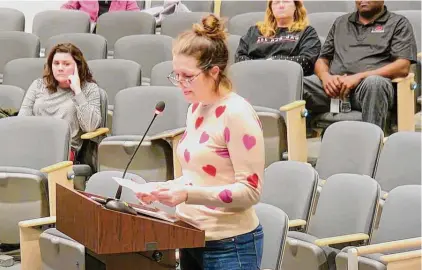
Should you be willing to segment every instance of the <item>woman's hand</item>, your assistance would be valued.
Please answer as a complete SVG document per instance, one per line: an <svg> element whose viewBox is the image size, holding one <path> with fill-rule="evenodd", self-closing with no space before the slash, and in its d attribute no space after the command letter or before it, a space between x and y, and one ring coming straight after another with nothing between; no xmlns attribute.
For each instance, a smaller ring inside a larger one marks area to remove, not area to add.
<svg viewBox="0 0 422 270"><path fill-rule="evenodd" d="M146 204L150 204L155 201L156 201L156 199L151 193L156 190L158 190L159 186L160 183L156 182L150 182L142 185L142 191L135 194L136 196L142 203Z"/></svg>
<svg viewBox="0 0 422 270"><path fill-rule="evenodd" d="M178 185L174 184L176 185L170 185L166 187L162 187L160 188L155 191L151 192L151 194L156 200L165 205L172 207L176 206L186 201L187 199L187 191L185 185Z"/></svg>
<svg viewBox="0 0 422 270"><path fill-rule="evenodd" d="M77 64L75 61L74 67L75 66L73 75L70 75L68 78L70 86L70 87L75 94L76 95L80 93L81 91L80 81Z"/></svg>

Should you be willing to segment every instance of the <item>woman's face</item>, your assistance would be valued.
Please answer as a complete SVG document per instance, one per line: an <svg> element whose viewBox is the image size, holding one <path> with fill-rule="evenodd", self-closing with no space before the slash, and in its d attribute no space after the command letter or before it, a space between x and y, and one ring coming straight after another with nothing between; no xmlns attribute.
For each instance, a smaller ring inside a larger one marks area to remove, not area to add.
<svg viewBox="0 0 422 270"><path fill-rule="evenodd" d="M75 67L76 63L71 54L67 53L61 53L59 52L54 55L52 63L52 69L54 78L56 79L61 87L70 85L68 80L69 76L74 74Z"/></svg>
<svg viewBox="0 0 422 270"><path fill-rule="evenodd" d="M190 103L194 103L199 102L206 103L213 100L217 94L214 89L215 89L215 81L218 77L219 70L217 66L209 70L209 77L201 69L197 67L197 61L194 57L182 55L173 55L173 72L171 76L179 81L178 85L181 89L186 99Z"/></svg>
<svg viewBox="0 0 422 270"><path fill-rule="evenodd" d="M296 9L296 8L295 4L293 0L274 0L273 2L272 0L271 8L275 18L278 19L294 19L294 13Z"/></svg>

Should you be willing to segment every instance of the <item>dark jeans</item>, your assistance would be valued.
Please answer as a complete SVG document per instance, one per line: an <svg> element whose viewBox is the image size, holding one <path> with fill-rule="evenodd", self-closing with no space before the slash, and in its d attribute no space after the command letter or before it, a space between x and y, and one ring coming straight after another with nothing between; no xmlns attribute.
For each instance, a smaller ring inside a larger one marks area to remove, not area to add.
<svg viewBox="0 0 422 270"><path fill-rule="evenodd" d="M251 232L245 234L230 238L214 241L207 241L204 248L180 249L180 264L182 270L220 270L224 269L237 270L256 270L260 268L263 250L263 231L260 224L256 229Z"/></svg>
<svg viewBox="0 0 422 270"><path fill-rule="evenodd" d="M356 88L351 93L351 105L353 110L357 110L362 112L362 121L372 123L377 125L384 129L388 112L393 107L394 93L394 89L391 80L380 76L369 76L360 82ZM330 99L325 92L323 88L322 83L316 75L315 75L304 78L304 90L303 97L306 101L306 108L314 114L317 113L325 113L330 111Z"/></svg>

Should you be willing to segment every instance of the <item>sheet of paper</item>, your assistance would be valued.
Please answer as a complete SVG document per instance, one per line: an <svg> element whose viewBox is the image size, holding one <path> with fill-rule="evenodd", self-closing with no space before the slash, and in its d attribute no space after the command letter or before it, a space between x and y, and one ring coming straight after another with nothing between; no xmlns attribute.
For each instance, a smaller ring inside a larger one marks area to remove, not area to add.
<svg viewBox="0 0 422 270"><path fill-rule="evenodd" d="M330 108L330 112L333 113L339 113L340 111L340 99L338 98L333 98L331 99Z"/></svg>
<svg viewBox="0 0 422 270"><path fill-rule="evenodd" d="M131 190L135 193L142 193L140 192L147 194L151 193L151 192L156 189L154 187L150 185L140 184L133 181L129 179L125 179L117 177L112 177L118 184Z"/></svg>

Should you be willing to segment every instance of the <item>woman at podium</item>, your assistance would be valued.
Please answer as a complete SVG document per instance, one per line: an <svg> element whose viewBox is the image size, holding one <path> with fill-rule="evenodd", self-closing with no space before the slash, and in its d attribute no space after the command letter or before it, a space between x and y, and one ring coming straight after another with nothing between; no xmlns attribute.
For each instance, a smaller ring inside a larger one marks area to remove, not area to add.
<svg viewBox="0 0 422 270"><path fill-rule="evenodd" d="M177 148L177 154L182 168L183 176L163 184L149 183L156 186L154 191L149 194L137 193L138 198L144 202L158 201L169 206L176 206L177 216L205 231L206 243L204 248L180 249L180 262L182 270L208 269L255 270L260 268L263 246L263 231L252 206L259 201L261 192L265 157L263 133L259 119L253 107L243 98L232 91L231 83L225 73L228 61L228 49L223 23L213 15L207 15L200 24L195 24L191 30L183 33L177 38L173 48L173 71L168 77L171 82L180 88L190 105L187 116L186 130Z"/></svg>

